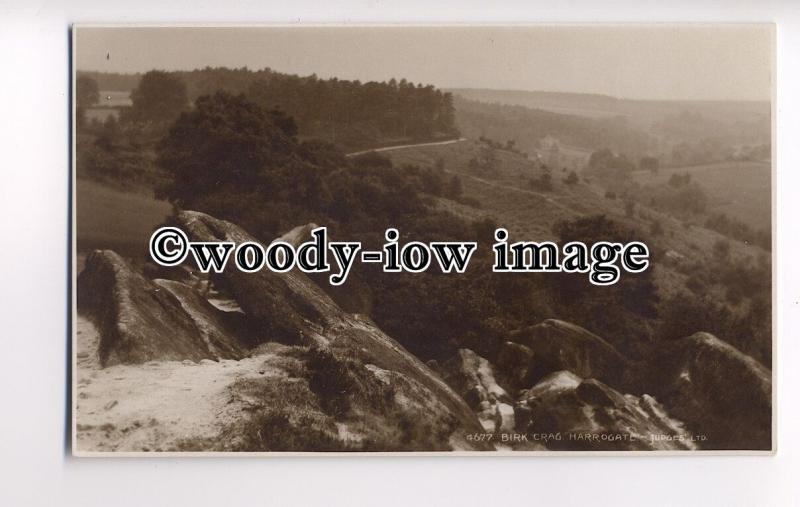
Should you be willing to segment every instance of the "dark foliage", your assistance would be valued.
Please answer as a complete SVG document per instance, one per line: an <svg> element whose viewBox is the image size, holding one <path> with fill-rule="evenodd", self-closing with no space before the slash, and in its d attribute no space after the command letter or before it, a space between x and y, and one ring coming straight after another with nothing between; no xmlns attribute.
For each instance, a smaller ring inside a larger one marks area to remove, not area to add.
<svg viewBox="0 0 800 507"><path fill-rule="evenodd" d="M170 79L185 83L185 95L191 103L202 97L222 90L232 95L243 94L267 110L281 110L296 123L297 133L304 137L314 137L354 150L382 144L392 140L424 139L457 136L452 95L427 85L392 79L387 82L366 82L319 78L315 75L301 76L278 73L267 68L255 71L244 68L235 69L208 67L191 71L178 71L167 73ZM128 76L92 73L86 75L102 81L102 89L117 90L142 89L150 74ZM159 114L173 115L175 105L171 104ZM164 73L159 73L159 79L164 78Z"/></svg>
<svg viewBox="0 0 800 507"><path fill-rule="evenodd" d="M660 297L653 276L653 265L650 269L638 274L625 273L615 285L599 287L591 284L586 277L569 274L560 274L549 277L550 291L554 296L559 309L573 321L606 338L622 352L633 357L641 355L652 337L648 321L657 317ZM639 231L628 229L601 214L555 224L554 230L562 244L572 241L581 241L588 244L604 241L622 242L641 241L648 242L646 237ZM608 312L609 308L614 308L615 312Z"/></svg>
<svg viewBox="0 0 800 507"><path fill-rule="evenodd" d="M79 76L76 80L75 98L76 102L76 107L81 108L91 107L99 101L99 89L96 81L86 76Z"/></svg>
<svg viewBox="0 0 800 507"><path fill-rule="evenodd" d="M171 73L154 70L143 75L137 87L131 91L132 106L127 112L129 116L125 118L133 121L158 123L171 122L188 106L188 99L184 82Z"/></svg>
<svg viewBox="0 0 800 507"><path fill-rule="evenodd" d="M733 239L741 241L748 244L755 244L767 251L771 251L771 233L767 230L757 230L753 228L741 221L721 213L710 216L705 223L705 227L718 232Z"/></svg>

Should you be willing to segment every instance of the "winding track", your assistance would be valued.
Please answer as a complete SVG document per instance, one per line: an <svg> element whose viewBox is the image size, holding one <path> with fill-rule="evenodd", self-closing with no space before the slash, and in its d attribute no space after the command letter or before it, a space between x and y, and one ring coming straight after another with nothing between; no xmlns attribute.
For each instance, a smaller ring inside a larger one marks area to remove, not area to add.
<svg viewBox="0 0 800 507"><path fill-rule="evenodd" d="M459 142L466 141L466 138L460 138L458 139L454 139L443 141L433 142L429 142L413 144L390 146L380 148L376 148L354 152L348 153L344 156L351 157L373 152L382 152L400 149L416 147L435 146L453 144Z"/></svg>

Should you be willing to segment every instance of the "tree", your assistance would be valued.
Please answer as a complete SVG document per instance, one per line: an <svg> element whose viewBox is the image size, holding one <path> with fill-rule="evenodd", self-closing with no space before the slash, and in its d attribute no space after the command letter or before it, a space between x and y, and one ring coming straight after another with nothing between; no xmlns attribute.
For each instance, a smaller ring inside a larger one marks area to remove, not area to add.
<svg viewBox="0 0 800 507"><path fill-rule="evenodd" d="M655 157L650 156L646 156L641 158L639 166L643 170L648 170L654 173L657 173L659 169L659 159Z"/></svg>
<svg viewBox="0 0 800 507"><path fill-rule="evenodd" d="M587 169L589 173L597 175L608 181L616 181L625 180L630 177L630 172L635 169L634 164L623 154L616 155L608 149L603 149L593 152L590 156Z"/></svg>
<svg viewBox="0 0 800 507"><path fill-rule="evenodd" d="M730 258L731 244L726 240L721 239L714 242L712 249L713 254L715 259L720 262L726 262Z"/></svg>
<svg viewBox="0 0 800 507"><path fill-rule="evenodd" d="M669 177L668 183L671 187L676 188L684 187L690 184L691 180L691 174L687 172L682 174L674 173Z"/></svg>
<svg viewBox="0 0 800 507"><path fill-rule="evenodd" d="M98 103L99 99L99 94L98 85L95 80L85 76L79 76L76 81L75 97L76 103L76 107L79 109L84 109L92 106Z"/></svg>
<svg viewBox="0 0 800 507"><path fill-rule="evenodd" d="M578 183L579 179L575 171L570 171L570 172L567 178L565 178L564 182L568 185L574 185Z"/></svg>
<svg viewBox="0 0 800 507"><path fill-rule="evenodd" d="M85 123L85 112L86 108L93 106L99 101L99 94L97 82L89 77L83 76L79 76L76 81L75 93L76 117L78 126L83 126Z"/></svg>
<svg viewBox="0 0 800 507"><path fill-rule="evenodd" d="M182 80L173 74L162 71L154 70L143 75L138 87L131 92L132 105L131 110L131 118L136 121L160 123L171 122L183 111L188 107L188 102L186 86Z"/></svg>
<svg viewBox="0 0 800 507"><path fill-rule="evenodd" d="M234 96L224 92L218 92L214 95L201 97L197 100L195 109L180 116L158 148L158 164L171 174L173 180L163 189L166 197L178 205L186 205L204 194L226 187L261 189L275 183L269 170L285 163L296 144L285 132L282 119L247 100L244 95Z"/></svg>
<svg viewBox="0 0 800 507"><path fill-rule="evenodd" d="M447 191L447 197L453 199L457 199L462 196L463 190L463 186L461 180L457 175L453 175L450 180L448 184Z"/></svg>

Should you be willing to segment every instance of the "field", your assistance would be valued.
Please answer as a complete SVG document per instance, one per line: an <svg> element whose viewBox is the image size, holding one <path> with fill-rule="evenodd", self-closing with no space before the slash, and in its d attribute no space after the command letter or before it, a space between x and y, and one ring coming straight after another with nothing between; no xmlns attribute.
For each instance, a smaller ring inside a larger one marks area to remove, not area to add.
<svg viewBox="0 0 800 507"><path fill-rule="evenodd" d="M115 107L128 106L132 105L129 91L106 91L102 90L98 93L100 94L100 99L97 105L99 107Z"/></svg>
<svg viewBox="0 0 800 507"><path fill-rule="evenodd" d="M76 192L77 251L79 255L94 249L113 249L123 255L134 257L144 257L147 253L149 237L155 229L172 211L169 203L155 199L151 194L143 190L138 192L125 191L100 183L78 178Z"/></svg>
<svg viewBox="0 0 800 507"><path fill-rule="evenodd" d="M654 184L667 182L671 175L687 173L691 174L693 180L702 185L711 199L710 212L724 213L758 229L769 229L771 222L771 208L770 204L771 186L771 167L769 162L760 162L732 161L720 163L689 167L662 169L658 174L642 171L635 172L635 179L642 184Z"/></svg>
<svg viewBox="0 0 800 507"><path fill-rule="evenodd" d="M99 102L93 107L86 109L85 113L87 121L97 120L103 123L108 117L112 116L119 120L119 107L131 106L130 92L126 91L99 91Z"/></svg>

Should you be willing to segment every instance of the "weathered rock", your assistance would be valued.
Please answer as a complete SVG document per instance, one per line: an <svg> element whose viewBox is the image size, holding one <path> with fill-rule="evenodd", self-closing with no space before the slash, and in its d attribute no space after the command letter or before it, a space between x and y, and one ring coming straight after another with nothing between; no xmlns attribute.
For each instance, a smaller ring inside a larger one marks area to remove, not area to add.
<svg viewBox="0 0 800 507"><path fill-rule="evenodd" d="M351 272L348 276L346 284L335 286L328 283L329 273L313 273L308 275L311 280L329 296L340 308L349 313L371 314L372 306L372 298L371 289L358 273ZM318 225L312 223L295 227L277 239L286 242L296 247L310 240L311 233ZM328 236L329 241L336 240Z"/></svg>
<svg viewBox="0 0 800 507"><path fill-rule="evenodd" d="M549 450L621 451L640 450L691 450L697 447L693 439L680 422L669 417L663 408L649 394L638 397L628 394L623 394L595 379L583 379L567 370L550 374L532 388L522 393L516 408L516 420L517 430L540 436Z"/></svg>
<svg viewBox="0 0 800 507"><path fill-rule="evenodd" d="M478 415L479 420L486 432L511 432L514 428L514 419L513 400L501 386L496 382L492 366L487 360L468 349L460 349L457 354L444 363L440 368L442 376L449 385L455 389Z"/></svg>
<svg viewBox="0 0 800 507"><path fill-rule="evenodd" d="M272 340L304 344L315 341L325 342L325 338L318 332L338 321L335 316L342 312L320 289L300 273L276 274L265 269L256 273L245 273L238 270L233 263L228 263L224 273L215 278L226 287L252 323L265 330L265 336ZM231 241L237 244L257 240L235 225L197 212L185 211L178 214L178 222L193 241Z"/></svg>
<svg viewBox="0 0 800 507"><path fill-rule="evenodd" d="M528 347L524 345L509 341L502 343L498 352L496 362L497 367L496 372L500 376L507 386L515 392L521 388L530 386L532 384L531 373L534 357L533 351Z"/></svg>
<svg viewBox="0 0 800 507"><path fill-rule="evenodd" d="M242 357L234 338L219 339L216 346L210 347L205 338L212 337L231 336L227 328L214 329L215 323L208 319L200 329L192 315L203 314L210 318L211 313L194 299L188 297L188 292L180 290L184 297L179 299L172 291L150 281L130 268L126 262L116 253L107 250L93 252L86 258L86 265L77 282L78 310L90 316L96 323L100 331L99 358L102 365L144 363L153 360L193 360Z"/></svg>
<svg viewBox="0 0 800 507"><path fill-rule="evenodd" d="M185 284L175 281L158 279L155 283L168 290L177 298L184 310L189 314L211 353L217 358L238 359L245 356L247 351L242 347L253 339L246 339L244 315L237 312L227 312L221 311L208 302L197 290Z"/></svg>
<svg viewBox="0 0 800 507"><path fill-rule="evenodd" d="M534 357L526 373L529 380L536 381L555 371L568 370L583 378L598 378L609 384L617 386L621 383L622 376L630 366L629 361L607 342L598 336L577 325L549 318L541 323L516 332L510 337L512 341L525 345L529 348Z"/></svg>
<svg viewBox="0 0 800 507"><path fill-rule="evenodd" d="M275 240L278 241L282 241L292 245L292 246L297 247L303 243L311 240L311 232L319 226L313 222L308 224L296 226Z"/></svg>
<svg viewBox="0 0 800 507"><path fill-rule="evenodd" d="M683 420L693 431L706 435L708 439L702 446L708 449L738 449L771 450L772 406L772 391L771 372L756 360L710 334L701 332L676 341L671 347L666 347L653 362L654 366L649 375L650 388L674 416Z"/></svg>
<svg viewBox="0 0 800 507"><path fill-rule="evenodd" d="M310 366L312 371L322 369L327 371L314 386L323 406L331 402L338 421L345 424L353 419L362 428L403 428L393 433L384 431L380 442L371 446L373 450L390 449L420 450L432 448L489 449L490 445L466 441L466 434L481 430L481 425L466 403L437 375L367 318L345 312L304 274L296 271L278 274L265 269L255 273L242 273L229 263L224 272L217 277L237 301L249 320L265 330L272 339L309 346L321 352L314 357L327 357L319 364ZM256 240L238 226L197 212L179 212L178 222L191 239L197 241L232 241L238 243ZM377 390L385 394L383 398L365 395Z"/></svg>

